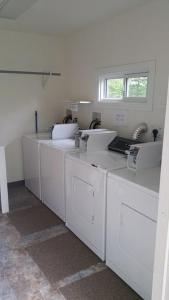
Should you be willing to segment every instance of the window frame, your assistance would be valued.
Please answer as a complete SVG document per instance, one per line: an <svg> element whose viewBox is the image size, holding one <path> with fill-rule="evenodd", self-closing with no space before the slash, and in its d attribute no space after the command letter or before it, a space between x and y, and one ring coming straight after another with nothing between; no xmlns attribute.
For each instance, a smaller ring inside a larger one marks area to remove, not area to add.
<svg viewBox="0 0 169 300"><path fill-rule="evenodd" d="M134 102L147 102L148 91L149 87L149 72L141 72L139 73L125 74L125 92L124 101L133 101L134 99ZM127 90L127 80L131 78L140 78L142 77L146 77L147 79L147 84L146 97L131 97L127 96L128 91Z"/></svg>
<svg viewBox="0 0 169 300"><path fill-rule="evenodd" d="M124 77L123 76L117 77L111 77L113 76L107 77L106 75L105 79L103 79L104 82L109 80L110 79L123 79L123 86L125 84L124 81ZM123 97L121 98L113 98L115 99L111 98L105 98L105 100L112 101L119 101L123 100L124 96L124 89L123 92ZM103 88L104 92L105 94L105 88ZM107 91L106 92L107 94Z"/></svg>
<svg viewBox="0 0 169 300"><path fill-rule="evenodd" d="M148 62L138 63L127 65L120 66L116 66L109 68L104 68L99 70L98 77L98 95L97 104L106 106L110 105L116 108L139 110L147 110L152 111L153 107L154 80L155 74L155 61L150 61ZM126 97L127 88L126 85L127 78L131 78L135 76L147 75L145 76L148 77L147 90L147 97ZM124 77L124 85L123 98L118 99L106 98L104 96L104 83L106 79L119 79Z"/></svg>

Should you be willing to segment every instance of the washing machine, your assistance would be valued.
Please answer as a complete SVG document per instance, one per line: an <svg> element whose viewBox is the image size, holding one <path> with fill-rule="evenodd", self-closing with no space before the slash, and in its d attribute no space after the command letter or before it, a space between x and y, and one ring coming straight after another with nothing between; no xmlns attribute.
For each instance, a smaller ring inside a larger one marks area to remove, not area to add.
<svg viewBox="0 0 169 300"><path fill-rule="evenodd" d="M63 139L65 140L51 141L48 143L41 143L40 152L40 159L41 165L40 163L41 183L41 198L43 203L48 207L59 217L65 222L65 176L64 168L65 166L65 156L67 152L79 151L75 147L75 141L72 139Z"/></svg>
<svg viewBox="0 0 169 300"><path fill-rule="evenodd" d="M106 203L106 188L107 174L108 170L113 169L126 168L126 159L123 155L104 150L103 151L99 151L79 153L72 153L67 155L65 164L66 172L66 226L73 232L95 253L104 261L105 259L105 247Z"/></svg>
<svg viewBox="0 0 169 300"><path fill-rule="evenodd" d="M50 139L49 134L47 133L41 134L43 133L39 134L31 134L23 136L22 140L23 158L24 173L25 185L37 198L41 200L41 190L40 171L40 144L43 143L47 143Z"/></svg>
<svg viewBox="0 0 169 300"><path fill-rule="evenodd" d="M151 296L153 275L154 257L156 232L158 208L159 196L160 167L150 169L140 170L136 172L126 169L112 171L108 174L107 187L107 223L106 256L106 264L116 273L145 300L150 300Z"/></svg>
<svg viewBox="0 0 169 300"><path fill-rule="evenodd" d="M66 221L66 215L65 192L65 155L70 152L78 152L82 151L78 148L75 148L75 139L70 139L53 140L47 143L41 143L40 152L40 162L41 184L41 194L42 202L47 206L58 216L64 221ZM109 142L117 133L113 131L103 130L85 130L81 132L86 134L88 134L88 148L93 150L93 147L101 148ZM56 128L55 135L59 128Z"/></svg>
<svg viewBox="0 0 169 300"><path fill-rule="evenodd" d="M78 129L78 124L73 123L75 124L54 124L53 126L52 135L51 132L44 133L30 134L23 136L22 141L23 151L23 155L24 173L25 185L35 196L41 200L42 196L41 189L42 186L41 181L41 170L40 149L42 144L49 144L56 140L57 141L65 139L69 139L71 140L75 133Z"/></svg>

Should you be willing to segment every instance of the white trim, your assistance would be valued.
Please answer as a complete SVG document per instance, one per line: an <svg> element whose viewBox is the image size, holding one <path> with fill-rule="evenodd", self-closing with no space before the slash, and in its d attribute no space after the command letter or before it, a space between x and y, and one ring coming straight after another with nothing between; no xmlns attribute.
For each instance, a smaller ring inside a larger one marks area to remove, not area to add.
<svg viewBox="0 0 169 300"><path fill-rule="evenodd" d="M135 110L152 111L153 109L153 97L154 89L155 65L155 61L150 61L146 62L138 63L128 65L118 66L111 67L107 68L98 69L98 79L97 83L98 89L98 95L97 100L94 104L97 106L107 107L111 107L119 109ZM145 98L130 98L126 97L121 99L114 100L110 99L103 99L102 91L103 89L103 82L105 78L121 78L129 76L129 77L135 74L138 75L142 73L145 74L149 73L148 74L148 84L147 97ZM99 99L102 98L102 100Z"/></svg>
<svg viewBox="0 0 169 300"><path fill-rule="evenodd" d="M163 152L162 161L161 178L159 200L159 207L157 227L156 249L155 254L155 261L154 268L153 281L152 300L167 300L169 299L167 294L169 291L166 286L169 285L169 273L169 214L169 190L168 186L169 170L169 141L168 137L169 127L169 89L168 94L167 104L165 125L164 138Z"/></svg>
<svg viewBox="0 0 169 300"><path fill-rule="evenodd" d="M1 201L2 213L4 214L9 212L8 192L7 183L6 166L5 150L4 147L0 147L0 164L1 162L0 171L0 185Z"/></svg>

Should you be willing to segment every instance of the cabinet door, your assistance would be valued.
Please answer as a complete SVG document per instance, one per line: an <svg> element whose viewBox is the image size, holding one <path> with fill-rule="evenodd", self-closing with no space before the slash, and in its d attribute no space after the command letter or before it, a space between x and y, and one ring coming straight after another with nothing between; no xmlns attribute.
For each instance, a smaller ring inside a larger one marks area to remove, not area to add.
<svg viewBox="0 0 169 300"><path fill-rule="evenodd" d="M66 159L66 223L69 228L85 243L99 256L104 260L105 254L105 205L106 198L105 194L106 176L105 172L100 171L96 168L78 161L69 159Z"/></svg>
<svg viewBox="0 0 169 300"><path fill-rule="evenodd" d="M83 219L84 222L89 224L89 225L94 223L94 216L95 218L94 211L95 201L94 194L95 194L93 186L87 182L86 182L75 176L73 176L72 179L72 195L71 200L70 198L73 213L79 217Z"/></svg>
<svg viewBox="0 0 169 300"><path fill-rule="evenodd" d="M156 220L152 218L153 211L150 214L150 209L154 204L155 208L153 212L157 211L158 200L135 187L112 178L108 178L107 193L107 240L106 253L107 257L106 259L107 265L121 277L139 294L145 299L151 299L152 280L153 274L154 253L156 230Z"/></svg>
<svg viewBox="0 0 169 300"><path fill-rule="evenodd" d="M65 221L65 206L64 183L64 151L45 145L42 144L40 148L41 171L41 181L42 197L42 201L54 212L64 221Z"/></svg>

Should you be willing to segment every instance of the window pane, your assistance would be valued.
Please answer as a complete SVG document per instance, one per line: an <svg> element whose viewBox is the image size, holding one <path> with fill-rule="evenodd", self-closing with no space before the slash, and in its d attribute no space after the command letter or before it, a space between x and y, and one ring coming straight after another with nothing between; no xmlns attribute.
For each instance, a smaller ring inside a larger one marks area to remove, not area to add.
<svg viewBox="0 0 169 300"><path fill-rule="evenodd" d="M135 77L129 78L127 80L127 97L141 97L146 98L147 94L148 78L149 77L145 76L143 77L139 77L133 78Z"/></svg>
<svg viewBox="0 0 169 300"><path fill-rule="evenodd" d="M106 82L106 98L111 99L121 99L123 98L124 82L123 78L118 78L120 79L107 79Z"/></svg>

